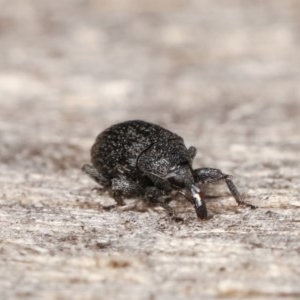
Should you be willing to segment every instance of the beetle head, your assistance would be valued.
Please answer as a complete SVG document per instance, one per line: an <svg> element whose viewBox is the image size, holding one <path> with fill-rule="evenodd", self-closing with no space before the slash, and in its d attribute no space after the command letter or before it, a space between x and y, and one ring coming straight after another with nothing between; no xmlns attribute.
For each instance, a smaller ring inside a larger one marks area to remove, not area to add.
<svg viewBox="0 0 300 300"><path fill-rule="evenodd" d="M161 181L168 185L171 188L184 188L186 180L193 182L193 177L191 169L191 159L186 148L181 140L176 139L172 140L162 141L153 144L139 155L137 166L140 171L156 183Z"/></svg>
<svg viewBox="0 0 300 300"><path fill-rule="evenodd" d="M189 192L191 197L187 199L193 204L196 211L197 215L200 219L206 219L207 217L207 211L205 202L201 199L200 194L200 188L198 187L194 184L194 180L192 176L190 167L187 164L186 166L180 165L182 166L178 166L170 173L169 173L167 177L172 184L174 186L181 187L185 187Z"/></svg>
<svg viewBox="0 0 300 300"><path fill-rule="evenodd" d="M156 186L159 186L166 190L186 188L190 195L189 200L194 206L198 217L202 219L207 218L207 212L205 202L200 199L200 189L195 185L193 176L190 156L184 144L176 140L168 140L170 141L157 143L154 144L143 152L138 159L137 166L141 172L154 182Z"/></svg>

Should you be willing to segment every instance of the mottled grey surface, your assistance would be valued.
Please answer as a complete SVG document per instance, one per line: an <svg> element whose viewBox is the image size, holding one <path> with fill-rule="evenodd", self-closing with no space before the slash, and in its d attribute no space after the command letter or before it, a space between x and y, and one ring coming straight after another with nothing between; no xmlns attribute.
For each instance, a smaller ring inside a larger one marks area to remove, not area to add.
<svg viewBox="0 0 300 300"><path fill-rule="evenodd" d="M0 0L0 290L2 299L200 299L215 298L300 299L300 159L300 83L300 2L295 0L238 1L204 0L147 0L141 1L119 0L64 0L60 1ZM100 205L113 202L107 195L99 196L92 188L97 186L80 171L81 164L89 161L89 150L97 134L109 125L120 121L137 118L158 123L183 136L187 146L194 145L199 149L194 166L219 168L236 176L235 181L248 202L260 207L255 211L237 208L233 199L222 185L216 190L208 189L209 199L208 208L214 217L205 223L196 219L193 208L187 203L178 203L176 208L185 219L185 223L174 223L167 218L163 210L120 211L104 212Z"/></svg>

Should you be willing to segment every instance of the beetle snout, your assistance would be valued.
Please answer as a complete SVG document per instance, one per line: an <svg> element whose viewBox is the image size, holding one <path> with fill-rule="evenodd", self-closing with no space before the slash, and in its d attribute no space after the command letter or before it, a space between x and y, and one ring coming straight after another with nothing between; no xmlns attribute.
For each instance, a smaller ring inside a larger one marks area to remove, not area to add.
<svg viewBox="0 0 300 300"><path fill-rule="evenodd" d="M198 218L203 219L207 219L208 216L206 206L204 202L203 202L202 206L197 208L196 211L196 215L197 213Z"/></svg>
<svg viewBox="0 0 300 300"><path fill-rule="evenodd" d="M187 187L190 183L194 182L192 173L188 164L185 164L181 165L176 165L171 168L170 167L170 172L166 177L171 184L174 188L182 188Z"/></svg>
<svg viewBox="0 0 300 300"><path fill-rule="evenodd" d="M207 217L207 210L205 202L202 199L201 201L200 193L200 189L196 186L193 183L190 188L194 206L196 211L198 218L202 219L206 219Z"/></svg>

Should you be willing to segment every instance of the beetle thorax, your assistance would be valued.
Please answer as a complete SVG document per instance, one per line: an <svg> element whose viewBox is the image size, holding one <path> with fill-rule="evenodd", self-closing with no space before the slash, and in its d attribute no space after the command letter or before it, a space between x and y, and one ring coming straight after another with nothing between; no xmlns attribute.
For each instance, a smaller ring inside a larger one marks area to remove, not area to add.
<svg viewBox="0 0 300 300"><path fill-rule="evenodd" d="M172 183L172 181L177 182L181 186L185 180L191 181L193 182L191 171L191 160L187 150L181 139L174 139L163 142L159 142L152 145L141 154L137 162L137 167L142 174L146 176L155 181L159 179L165 181Z"/></svg>

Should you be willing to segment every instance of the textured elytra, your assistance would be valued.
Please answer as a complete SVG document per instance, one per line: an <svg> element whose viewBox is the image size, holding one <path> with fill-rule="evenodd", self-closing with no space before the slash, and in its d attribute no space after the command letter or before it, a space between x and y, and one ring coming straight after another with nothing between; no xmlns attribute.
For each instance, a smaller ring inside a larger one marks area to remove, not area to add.
<svg viewBox="0 0 300 300"><path fill-rule="evenodd" d="M229 175L223 174L220 170L211 168L203 168L193 169L192 163L196 153L196 147L186 148L183 138L172 132L158 125L138 120L133 120L113 125L100 133L91 149L91 157L92 165L83 165L83 171L93 178L103 189L108 191L116 201L118 205L124 205L124 198L140 197L144 200L164 207L172 215L176 215L168 203L173 200L171 192L175 190L185 189L189 193L186 197L193 205L199 218L207 218L207 210L203 195L200 191L201 184L225 181L230 191L238 204L245 204Z"/></svg>
<svg viewBox="0 0 300 300"><path fill-rule="evenodd" d="M137 175L137 162L140 155L152 145L160 143L165 144L174 139L181 144L183 143L183 139L170 131L165 129L158 125L152 124L142 121L136 120L138 121L129 121L114 125L99 134L91 150L92 163L104 176L110 179L122 172L135 179Z"/></svg>

